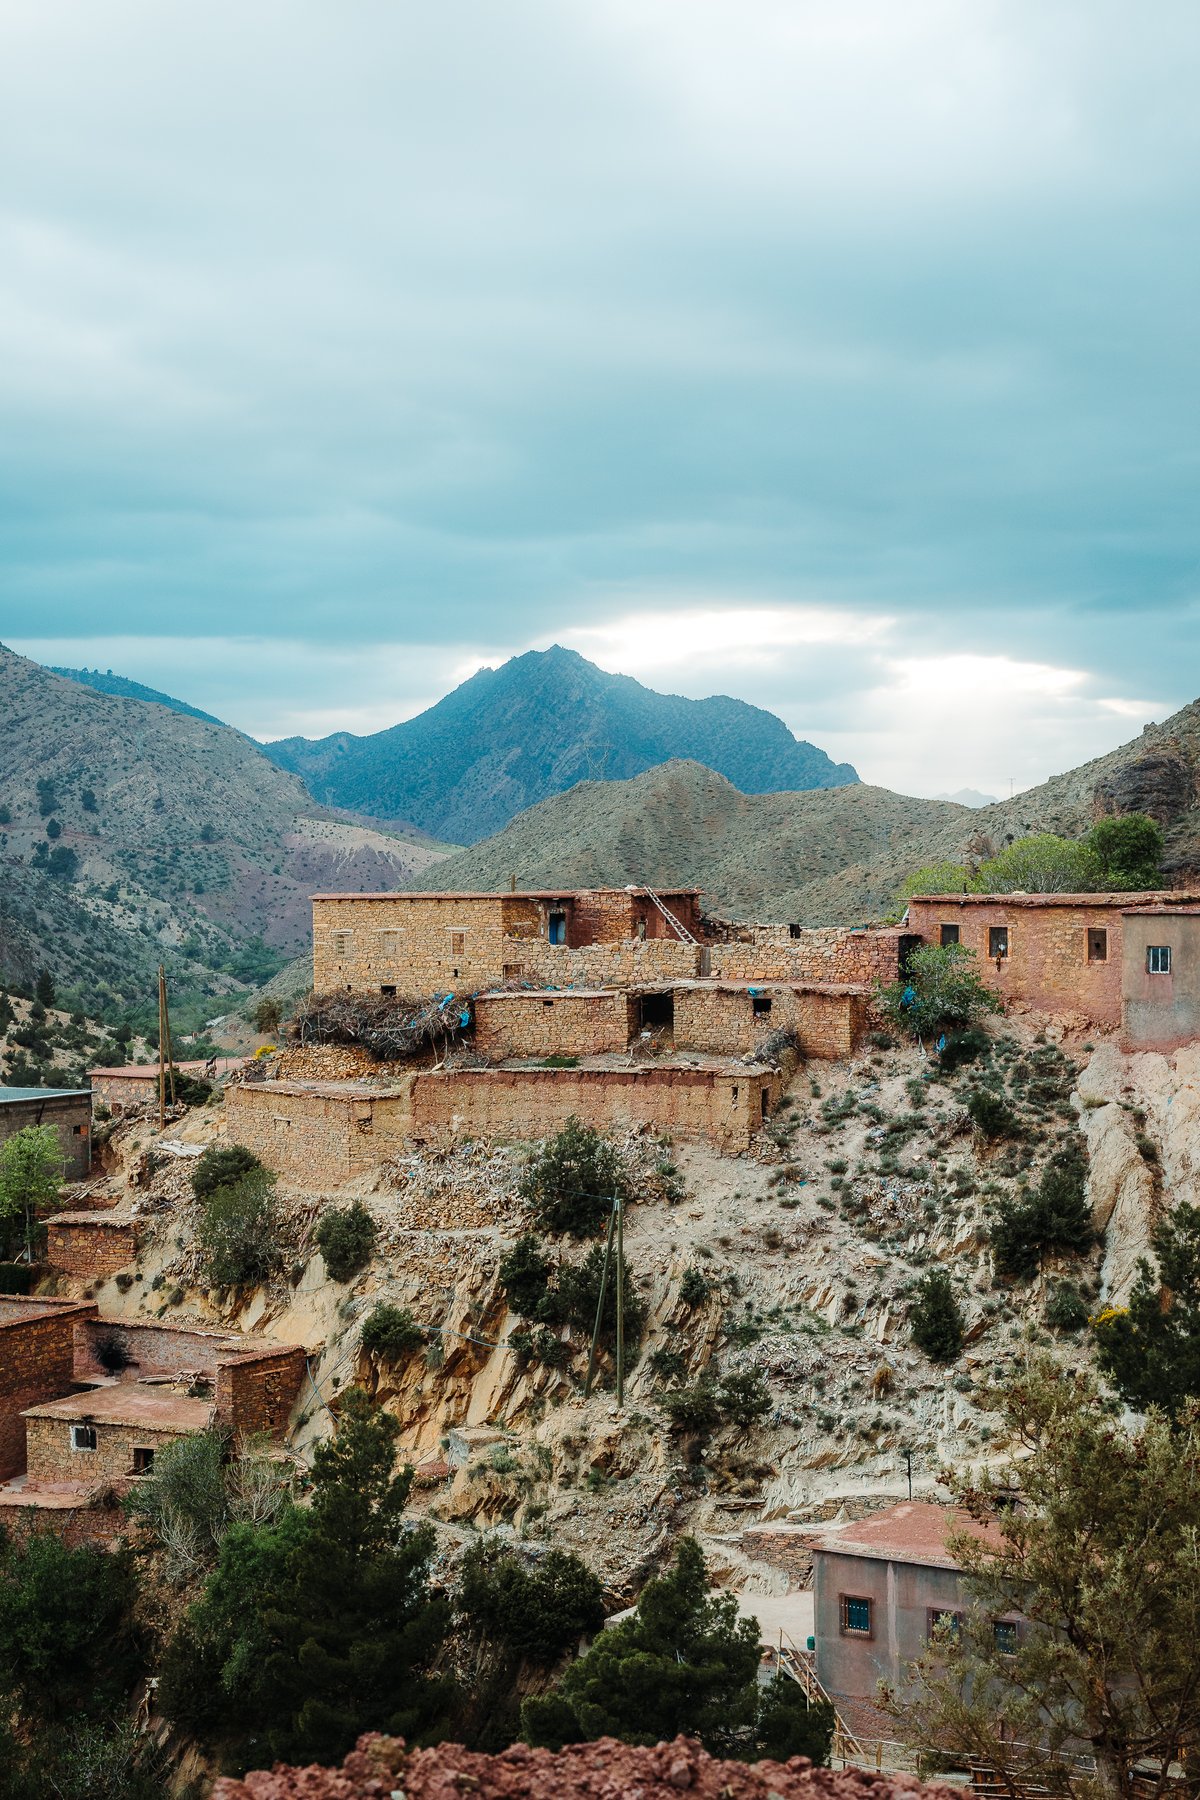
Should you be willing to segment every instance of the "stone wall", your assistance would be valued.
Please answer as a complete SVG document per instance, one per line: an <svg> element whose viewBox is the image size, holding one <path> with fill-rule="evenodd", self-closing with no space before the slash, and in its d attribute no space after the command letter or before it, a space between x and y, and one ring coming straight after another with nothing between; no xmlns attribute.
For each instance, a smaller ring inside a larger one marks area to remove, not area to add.
<svg viewBox="0 0 1200 1800"><path fill-rule="evenodd" d="M26 1424L20 1415L26 1409L65 1394L74 1379L75 1331L78 1320L96 1316L96 1306L87 1303L0 1296L0 1480L22 1472L26 1462Z"/></svg>
<svg viewBox="0 0 1200 1800"><path fill-rule="evenodd" d="M413 1131L418 1138L431 1138L445 1132L461 1136L510 1139L540 1138L556 1131L571 1114L599 1130L627 1129L638 1125L684 1137L703 1138L730 1152L746 1150L776 1097L778 1079L764 1070L683 1068L671 1064L624 1069L498 1069L425 1072L416 1078L413 1093Z"/></svg>
<svg viewBox="0 0 1200 1800"><path fill-rule="evenodd" d="M714 944L708 953L711 975L729 981L778 981L837 985L856 984L873 988L876 982L886 984L898 979L902 932L897 929L881 928L858 930L836 927L800 930L795 937L772 933L768 936L755 934L752 941Z"/></svg>
<svg viewBox="0 0 1200 1800"><path fill-rule="evenodd" d="M958 941L977 957L979 975L1006 999L1020 1001L1048 1014L1079 1014L1098 1026L1117 1026L1121 1024L1123 909L1130 904L1130 896L1095 895L963 897L952 896L911 900L909 908L909 930L931 944L942 942L943 928L958 929ZM1088 954L1090 931L1104 932L1106 953L1102 960ZM991 952L993 930L1007 930L1007 955L997 959Z"/></svg>
<svg viewBox="0 0 1200 1800"><path fill-rule="evenodd" d="M631 1034L631 1001L627 994L611 990L572 990L564 992L497 993L480 995L475 1002L475 1047L481 1054L497 1060L516 1057L589 1056L626 1050Z"/></svg>
<svg viewBox="0 0 1200 1800"><path fill-rule="evenodd" d="M306 1354L301 1346L285 1346L277 1349L264 1349L223 1360L218 1370L216 1394L216 1417L237 1434L265 1432L281 1436L286 1426L306 1369Z"/></svg>
<svg viewBox="0 0 1200 1800"><path fill-rule="evenodd" d="M128 1360L122 1378L133 1382L143 1376L189 1377L198 1375L214 1383L221 1359L244 1353L248 1340L239 1334L176 1326L152 1320L113 1320L101 1318L93 1306L88 1317L75 1325L75 1378L85 1380L107 1373L97 1353L98 1341L119 1344Z"/></svg>
<svg viewBox="0 0 1200 1800"><path fill-rule="evenodd" d="M89 1077L93 1101L108 1107L111 1112L118 1115L132 1107L147 1103L156 1103L158 1073L156 1068L147 1068L144 1075L126 1072L92 1071Z"/></svg>
<svg viewBox="0 0 1200 1800"><path fill-rule="evenodd" d="M373 1089L358 1083L325 1083L271 1082L230 1085L225 1094L228 1139L252 1150L269 1169L308 1189L334 1186L403 1152L410 1138L413 1076L409 1074L384 1089Z"/></svg>
<svg viewBox="0 0 1200 1800"><path fill-rule="evenodd" d="M61 1213L49 1219L47 1259L51 1266L68 1275L88 1281L106 1278L129 1264L136 1254L137 1235L135 1222L130 1216L94 1211L88 1212Z"/></svg>
<svg viewBox="0 0 1200 1800"><path fill-rule="evenodd" d="M72 1424L79 1422L63 1417L31 1417L25 1420L28 1434L28 1474L31 1480L48 1483L68 1483L82 1486L119 1481L132 1475L134 1448L160 1449L182 1436L178 1426L161 1426L144 1420L134 1423L97 1421L95 1450L74 1450L71 1439Z"/></svg>
<svg viewBox="0 0 1200 1800"><path fill-rule="evenodd" d="M59 1093L48 1090L20 1099L6 1099L0 1106L0 1144L28 1126L53 1125L56 1129L65 1164L64 1179L71 1180L87 1178L91 1168L91 1092L86 1090Z"/></svg>
<svg viewBox="0 0 1200 1800"><path fill-rule="evenodd" d="M674 994L674 1036L676 1047L729 1055L755 1051L780 1029L796 1031L804 1055L832 1060L848 1057L867 1024L871 998L867 988L842 988L765 983L743 986L707 984L677 987Z"/></svg>
<svg viewBox="0 0 1200 1800"><path fill-rule="evenodd" d="M536 942L510 947L506 969L508 978L543 984L549 987L624 988L641 985L665 985L699 976L706 949L671 939L651 939L616 942L568 950Z"/></svg>

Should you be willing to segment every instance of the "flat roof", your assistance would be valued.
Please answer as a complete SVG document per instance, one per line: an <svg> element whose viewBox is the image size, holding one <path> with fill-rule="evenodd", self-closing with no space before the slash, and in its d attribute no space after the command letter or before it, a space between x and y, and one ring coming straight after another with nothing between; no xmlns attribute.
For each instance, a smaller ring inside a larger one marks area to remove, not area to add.
<svg viewBox="0 0 1200 1800"><path fill-rule="evenodd" d="M413 891L362 893L350 892L311 894L310 901L421 901L536 900L575 900L592 895L643 897L649 899L650 895L644 887L630 887L539 890L479 890ZM659 897L698 897L703 890L693 887L654 889Z"/></svg>
<svg viewBox="0 0 1200 1800"><path fill-rule="evenodd" d="M1054 907L1084 908L1088 907L1109 908L1126 911L1145 905L1165 907L1184 906L1200 902L1200 894L1189 890L1148 890L1141 892L1038 893L959 893L910 896L909 904L957 906L1010 906L1028 909Z"/></svg>
<svg viewBox="0 0 1200 1800"><path fill-rule="evenodd" d="M15 1103L66 1097L91 1099L91 1088L77 1089L64 1089L37 1087L0 1087L0 1103Z"/></svg>
<svg viewBox="0 0 1200 1800"><path fill-rule="evenodd" d="M956 1570L958 1563L946 1548L946 1537L961 1531L981 1541L998 1547L1003 1538L995 1523L982 1524L961 1510L928 1502L906 1502L856 1521L821 1531L811 1539L813 1550Z"/></svg>
<svg viewBox="0 0 1200 1800"><path fill-rule="evenodd" d="M93 1225L125 1227L135 1224L137 1220L134 1214L106 1208L83 1209L58 1212L48 1216L44 1222L49 1226L62 1225Z"/></svg>
<svg viewBox="0 0 1200 1800"><path fill-rule="evenodd" d="M295 1096L305 1095L344 1100L405 1098L410 1090L407 1085L373 1086L358 1080L323 1080L305 1081L297 1079L238 1083L235 1091Z"/></svg>
<svg viewBox="0 0 1200 1800"><path fill-rule="evenodd" d="M18 1295L0 1295L0 1328L13 1328L34 1320L55 1316L95 1317L98 1310L95 1302L61 1298Z"/></svg>
<svg viewBox="0 0 1200 1800"><path fill-rule="evenodd" d="M213 1417L213 1403L134 1383L120 1383L75 1394L23 1410L22 1417L94 1422L101 1425L128 1425L163 1431L193 1432L205 1430Z"/></svg>

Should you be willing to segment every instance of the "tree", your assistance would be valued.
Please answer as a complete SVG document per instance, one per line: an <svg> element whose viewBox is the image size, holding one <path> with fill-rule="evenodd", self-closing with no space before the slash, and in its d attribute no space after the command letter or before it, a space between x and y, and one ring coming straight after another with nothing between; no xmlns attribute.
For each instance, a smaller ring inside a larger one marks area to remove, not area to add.
<svg viewBox="0 0 1200 1800"><path fill-rule="evenodd" d="M716 1397L719 1408L726 1418L744 1429L748 1429L772 1410L773 1404L768 1386L758 1370L732 1371L723 1377L718 1385Z"/></svg>
<svg viewBox="0 0 1200 1800"><path fill-rule="evenodd" d="M59 839L62 834L62 828L61 823L54 817L48 819L45 827L47 839L53 842Z"/></svg>
<svg viewBox="0 0 1200 1800"><path fill-rule="evenodd" d="M272 1034L278 1031L282 1018L282 1003L274 997L264 997L257 1002L253 1015L254 1029L260 1034Z"/></svg>
<svg viewBox="0 0 1200 1800"><path fill-rule="evenodd" d="M978 891L985 893L1023 892L1028 893L1090 892L1102 886L1100 862L1086 843L1063 838L1050 833L1039 833L1017 839L994 857L981 864L978 871Z"/></svg>
<svg viewBox="0 0 1200 1800"><path fill-rule="evenodd" d="M1087 1154L1080 1134L1075 1134L1050 1157L1036 1190L1022 1197L999 1202L990 1233L998 1273L1029 1281L1039 1272L1044 1255L1059 1252L1083 1255L1093 1244L1095 1235L1086 1194Z"/></svg>
<svg viewBox="0 0 1200 1800"><path fill-rule="evenodd" d="M289 1506L273 1525L234 1525L223 1539L218 1566L175 1633L163 1661L159 1696L164 1713L240 1768L270 1760L334 1762L368 1729L410 1738L443 1722L451 1688L430 1673L449 1626L449 1603L429 1592L429 1575L436 1537L428 1524L410 1526L404 1515L413 1472L393 1468L398 1421L373 1407L359 1389L344 1395L337 1433L313 1453L311 1507Z"/></svg>
<svg viewBox="0 0 1200 1800"><path fill-rule="evenodd" d="M291 1499L292 1485L291 1469L273 1454L269 1436L244 1434L234 1445L225 1431L212 1429L172 1441L156 1455L153 1471L125 1497L126 1510L149 1528L164 1549L168 1579L181 1582L212 1566L227 1531L236 1523L265 1524L279 1517Z"/></svg>
<svg viewBox="0 0 1200 1800"><path fill-rule="evenodd" d="M976 892L979 888L974 871L969 863L944 860L913 870L905 879L897 895L897 903L902 906L915 896Z"/></svg>
<svg viewBox="0 0 1200 1800"><path fill-rule="evenodd" d="M606 1629L583 1657L570 1666L550 1696L527 1699L522 1708L522 1728L527 1741L558 1746L609 1735L632 1743L653 1744L684 1733L698 1737L716 1755L749 1741L757 1715L756 1677L760 1654L757 1621L739 1618L732 1594L709 1594L704 1558L694 1538L683 1538L671 1570L646 1585L634 1616Z"/></svg>
<svg viewBox="0 0 1200 1800"><path fill-rule="evenodd" d="M463 1561L458 1604L471 1626L535 1664L548 1667L583 1636L598 1632L605 1616L600 1581L577 1556L553 1549L530 1571L514 1551L494 1541L483 1540L471 1547Z"/></svg>
<svg viewBox="0 0 1200 1800"><path fill-rule="evenodd" d="M956 1360L961 1353L963 1343L964 1321L948 1273L942 1270L934 1270L927 1273L922 1280L910 1317L910 1328L914 1343L934 1362L947 1363Z"/></svg>
<svg viewBox="0 0 1200 1800"><path fill-rule="evenodd" d="M56 1000L56 989L54 980L50 972L44 968L38 972L35 983L35 996L38 1002L44 1007L50 1008L54 1007Z"/></svg>
<svg viewBox="0 0 1200 1800"><path fill-rule="evenodd" d="M24 1127L0 1145L0 1219L22 1218L27 1258L33 1259L35 1223L40 1213L58 1204L66 1164L57 1131L52 1125Z"/></svg>
<svg viewBox="0 0 1200 1800"><path fill-rule="evenodd" d="M1153 1411L1142 1430L1128 1435L1104 1408L1094 1382L1045 1358L996 1394L997 1408L1019 1459L972 1491L960 1479L958 1495L973 1517L990 1522L989 1536L956 1533L947 1539L974 1604L957 1633L944 1633L911 1669L912 1684L888 1699L910 1742L927 1753L968 1753L995 1767L1010 1792L1038 1786L1083 1800L1102 1792L1129 1800L1149 1783L1166 1792L1169 1764L1191 1768L1200 1749L1200 1694L1195 1653L1200 1630L1200 1412L1189 1404L1173 1428L1164 1414ZM1059 1754L1077 1749L1081 1740L1096 1759L1095 1774ZM995 1618L1023 1618L1014 1643L994 1630Z"/></svg>
<svg viewBox="0 0 1200 1800"><path fill-rule="evenodd" d="M557 1135L547 1140L524 1172L518 1190L532 1211L535 1223L547 1232L583 1238L592 1234L607 1221L615 1196L628 1197L628 1177L618 1150L598 1132L571 1115Z"/></svg>
<svg viewBox="0 0 1200 1800"><path fill-rule="evenodd" d="M363 1351L385 1363L396 1364L425 1344L426 1332L414 1319L410 1310L385 1303L378 1303L363 1324L360 1341Z"/></svg>
<svg viewBox="0 0 1200 1800"><path fill-rule="evenodd" d="M1161 884L1161 865L1164 852L1164 834L1157 822L1145 814L1132 813L1100 819L1085 840L1100 869L1100 879L1104 887L1115 890L1150 890Z"/></svg>
<svg viewBox="0 0 1200 1800"><path fill-rule="evenodd" d="M660 1403L676 1431L694 1434L706 1434L714 1430L720 1421L721 1409L715 1384L709 1375L702 1375L694 1384L670 1389L662 1395Z"/></svg>
<svg viewBox="0 0 1200 1800"><path fill-rule="evenodd" d="M549 1291L553 1265L536 1234L523 1234L499 1263L498 1277L510 1309L525 1318L536 1319Z"/></svg>
<svg viewBox="0 0 1200 1800"><path fill-rule="evenodd" d="M58 804L57 790L54 781L48 777L40 777L36 783L37 804L40 816L44 819L54 812Z"/></svg>
<svg viewBox="0 0 1200 1800"><path fill-rule="evenodd" d="M210 1144L197 1159L192 1172L192 1188L197 1199L205 1200L219 1189L233 1185L245 1175L263 1169L263 1165L257 1156L247 1148L236 1144L225 1146ZM115 1040L127 1044L131 1035L128 1026L122 1026L114 1035Z"/></svg>
<svg viewBox="0 0 1200 1800"><path fill-rule="evenodd" d="M368 1265L377 1239L377 1228L371 1215L361 1201L355 1201L350 1207L328 1209L320 1220L315 1237L330 1276L336 1282L347 1282Z"/></svg>
<svg viewBox="0 0 1200 1800"><path fill-rule="evenodd" d="M1093 1323L1099 1365L1127 1404L1143 1412L1154 1406L1177 1419L1190 1402L1200 1399L1200 1207L1183 1202L1155 1226L1150 1236L1158 1271L1142 1258L1128 1308L1104 1308Z"/></svg>
<svg viewBox="0 0 1200 1800"><path fill-rule="evenodd" d="M82 809L89 814L95 814L98 810L98 805L95 793L90 787L84 787L80 796Z"/></svg>
<svg viewBox="0 0 1200 1800"><path fill-rule="evenodd" d="M257 1285L270 1279L281 1265L278 1215L275 1200L275 1176L260 1167L212 1193L205 1206L197 1236L205 1255L207 1277L217 1288Z"/></svg>
<svg viewBox="0 0 1200 1800"><path fill-rule="evenodd" d="M0 1533L0 1693L15 1705L27 1726L51 1725L78 1716L105 1717L121 1704L143 1664L142 1647L132 1621L137 1579L128 1550L105 1551L89 1545L70 1550L53 1532L34 1531L20 1544Z"/></svg>
<svg viewBox="0 0 1200 1800"><path fill-rule="evenodd" d="M985 1015L1003 1010L1001 998L980 980L974 954L961 945L923 945L909 955L906 975L895 983L876 989L876 1006L883 1016L913 1037L924 1038L941 1031L968 1026Z"/></svg>

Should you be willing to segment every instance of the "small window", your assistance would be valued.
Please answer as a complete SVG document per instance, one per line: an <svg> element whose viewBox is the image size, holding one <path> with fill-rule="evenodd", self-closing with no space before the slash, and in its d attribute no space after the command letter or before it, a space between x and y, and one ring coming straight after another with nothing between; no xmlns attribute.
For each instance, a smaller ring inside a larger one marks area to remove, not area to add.
<svg viewBox="0 0 1200 1800"><path fill-rule="evenodd" d="M964 1617L962 1612L951 1609L928 1608L927 1613L927 1638L933 1639L936 1634L944 1640L947 1636L956 1639L961 1633Z"/></svg>
<svg viewBox="0 0 1200 1800"><path fill-rule="evenodd" d="M940 942L942 947L958 946L960 942L960 927L956 924L942 924L940 928Z"/></svg>
<svg viewBox="0 0 1200 1800"><path fill-rule="evenodd" d="M395 984L381 984L380 989L381 995L394 997L397 992L397 988Z"/></svg>
<svg viewBox="0 0 1200 1800"><path fill-rule="evenodd" d="M1009 954L1009 935L1007 926L994 926L989 928L989 957L993 959L1006 959Z"/></svg>
<svg viewBox="0 0 1200 1800"><path fill-rule="evenodd" d="M381 955L387 960L393 960L399 956L401 950L402 934L398 929L387 928L379 932L379 944Z"/></svg>
<svg viewBox="0 0 1200 1800"><path fill-rule="evenodd" d="M145 1474L152 1471L154 1464L155 1452L153 1448L145 1447L134 1447L132 1454L133 1461L132 1465L134 1474Z"/></svg>
<svg viewBox="0 0 1200 1800"><path fill-rule="evenodd" d="M352 932L345 930L336 930L331 935L331 946L332 954L338 958L343 958L349 955L352 942Z"/></svg>
<svg viewBox="0 0 1200 1800"><path fill-rule="evenodd" d="M1171 947L1166 945L1160 946L1149 946L1147 950L1147 972L1151 974L1171 974Z"/></svg>
<svg viewBox="0 0 1200 1800"><path fill-rule="evenodd" d="M772 1009L772 1001L770 997L762 996L753 996L752 1001L753 1012L755 1016L766 1016L770 1014Z"/></svg>
<svg viewBox="0 0 1200 1800"><path fill-rule="evenodd" d="M78 1136L85 1135L86 1127L80 1124L73 1127L73 1135Z"/></svg>
<svg viewBox="0 0 1200 1800"><path fill-rule="evenodd" d="M460 956L465 954L465 930L452 930L450 934L451 956Z"/></svg>
<svg viewBox="0 0 1200 1800"><path fill-rule="evenodd" d="M1017 1622L1009 1620L995 1620L993 1624L995 1646L1001 1655L1016 1655L1019 1636Z"/></svg>
<svg viewBox="0 0 1200 1800"><path fill-rule="evenodd" d="M73 1451L95 1452L97 1446L97 1434L94 1426L84 1424L71 1426L71 1447Z"/></svg>
<svg viewBox="0 0 1200 1800"><path fill-rule="evenodd" d="M842 1634L870 1638L872 1634L872 1603L871 1598L843 1595L839 1597L840 1629Z"/></svg>
<svg viewBox="0 0 1200 1800"><path fill-rule="evenodd" d="M1087 959L1089 963L1102 963L1107 961L1107 933L1106 929L1089 928L1087 932Z"/></svg>

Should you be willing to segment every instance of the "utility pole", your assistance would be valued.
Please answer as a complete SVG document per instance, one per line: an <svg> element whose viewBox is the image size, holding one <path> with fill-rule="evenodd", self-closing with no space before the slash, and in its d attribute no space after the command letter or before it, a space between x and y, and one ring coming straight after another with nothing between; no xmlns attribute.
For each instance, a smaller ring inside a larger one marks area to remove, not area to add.
<svg viewBox="0 0 1200 1800"><path fill-rule="evenodd" d="M623 1247L623 1205L619 1194L615 1200L617 1231L616 1290L616 1394L618 1407L623 1407L624 1385L624 1270Z"/></svg>
<svg viewBox="0 0 1200 1800"><path fill-rule="evenodd" d="M170 1036L170 1024L165 969L161 964L158 971L159 1031L159 1131L164 1130L167 1078L169 1073L171 1105L175 1104L176 1096L175 1068Z"/></svg>
<svg viewBox="0 0 1200 1800"><path fill-rule="evenodd" d="M908 1498L910 1502L913 1497L912 1474L912 1451L906 1448L903 1453L906 1460L907 1470Z"/></svg>
<svg viewBox="0 0 1200 1800"><path fill-rule="evenodd" d="M610 1214L596 1315L585 1378L584 1393L585 1400L590 1396L598 1344L602 1326L603 1312L619 1201L614 1199L612 1210ZM620 1306L618 1302L618 1319L620 1319Z"/></svg>

